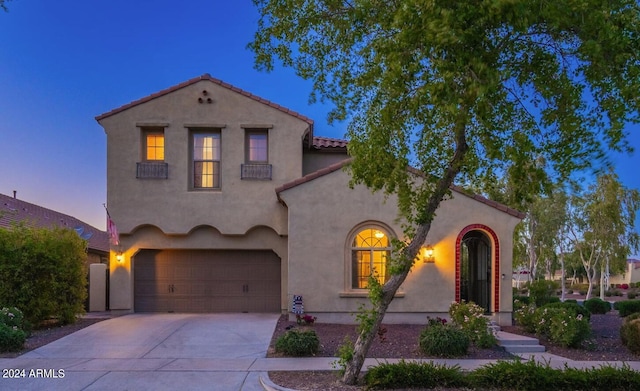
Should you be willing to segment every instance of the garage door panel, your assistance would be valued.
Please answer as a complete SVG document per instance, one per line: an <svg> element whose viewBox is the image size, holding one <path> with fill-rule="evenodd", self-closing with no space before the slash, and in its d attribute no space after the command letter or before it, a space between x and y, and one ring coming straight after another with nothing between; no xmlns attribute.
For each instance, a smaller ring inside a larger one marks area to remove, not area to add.
<svg viewBox="0 0 640 391"><path fill-rule="evenodd" d="M137 312L280 312L281 273L280 258L271 251L169 250L141 250L134 259L134 304Z"/></svg>

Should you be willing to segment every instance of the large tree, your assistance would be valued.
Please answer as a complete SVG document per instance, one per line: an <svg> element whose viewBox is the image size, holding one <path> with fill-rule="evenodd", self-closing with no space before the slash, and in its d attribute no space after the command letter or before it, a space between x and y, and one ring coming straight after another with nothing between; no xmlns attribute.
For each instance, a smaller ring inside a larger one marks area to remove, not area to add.
<svg viewBox="0 0 640 391"><path fill-rule="evenodd" d="M586 299L590 297L597 272L600 271L600 298L605 299L605 290L608 286L604 279L610 272L621 273L625 270L627 257L634 251L638 249L640 244L640 235L634 230L636 214L640 206L640 192L635 189L628 189L623 186L614 172L610 171L598 176L593 184L585 191L572 197L572 202L568 233L568 237L573 248L580 260L585 270L589 284Z"/></svg>
<svg viewBox="0 0 640 391"><path fill-rule="evenodd" d="M349 168L355 184L365 184L375 191L397 194L399 210L406 223L406 243L394 252L391 278L379 289L371 289L372 305L355 344L353 356L346 365L343 381L352 385L357 379L365 356L394 294L407 276L427 236L440 201L447 197L454 179L473 182L509 168L517 184L532 180L541 185L552 176L562 176L604 161L606 148L618 151L629 149L625 139L625 123L638 120L640 79L640 16L636 0L496 0L492 1L386 0L254 0L260 12L259 26L250 48L255 52L257 68L270 71L277 63L294 68L298 75L313 82L314 90L311 99L330 100L335 106L328 119L348 120L349 153L355 158ZM543 158L547 163L546 169L528 163ZM423 175L414 176L407 166L418 168Z"/></svg>

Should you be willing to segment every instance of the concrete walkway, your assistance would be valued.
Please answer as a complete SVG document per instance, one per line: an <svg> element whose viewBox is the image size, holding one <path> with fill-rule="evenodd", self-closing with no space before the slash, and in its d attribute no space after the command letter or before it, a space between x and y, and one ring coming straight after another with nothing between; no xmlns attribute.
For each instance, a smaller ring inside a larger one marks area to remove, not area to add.
<svg viewBox="0 0 640 391"><path fill-rule="evenodd" d="M54 342L16 358L0 360L0 390L138 390L142 389L165 390L197 390L252 391L270 389L274 390L283 389L269 381L267 371L322 371L335 370L332 364L336 359L329 357L305 358L265 358L269 342L278 318L278 314L208 314L204 315L186 314L133 314L100 322ZM524 359L547 363L555 368L573 367L578 368L590 368L608 364L622 366L623 362L575 361L545 353L518 353ZM495 361L487 360L426 359L418 361L458 366L464 370L472 370ZM366 359L364 368L376 365L380 362L397 362L397 359ZM630 368L640 371L640 362L627 362Z"/></svg>

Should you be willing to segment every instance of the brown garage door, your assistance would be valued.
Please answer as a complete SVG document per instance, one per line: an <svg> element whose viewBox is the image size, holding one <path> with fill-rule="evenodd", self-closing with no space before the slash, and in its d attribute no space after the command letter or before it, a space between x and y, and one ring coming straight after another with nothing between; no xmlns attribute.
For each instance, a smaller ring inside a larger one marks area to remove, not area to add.
<svg viewBox="0 0 640 391"><path fill-rule="evenodd" d="M280 258L273 251L203 250L142 250L134 257L134 308L136 312L280 312L281 298Z"/></svg>

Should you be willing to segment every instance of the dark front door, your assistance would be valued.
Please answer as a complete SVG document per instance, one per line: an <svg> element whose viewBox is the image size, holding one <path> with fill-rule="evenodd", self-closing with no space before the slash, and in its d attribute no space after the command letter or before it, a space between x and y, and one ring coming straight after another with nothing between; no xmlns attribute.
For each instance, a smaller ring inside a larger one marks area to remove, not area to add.
<svg viewBox="0 0 640 391"><path fill-rule="evenodd" d="M464 236L461 243L461 267L460 298L467 302L473 302L484 308L486 313L490 313L491 297L492 288L491 285L492 267L491 256L492 251L490 242L487 236L480 231L471 231Z"/></svg>

